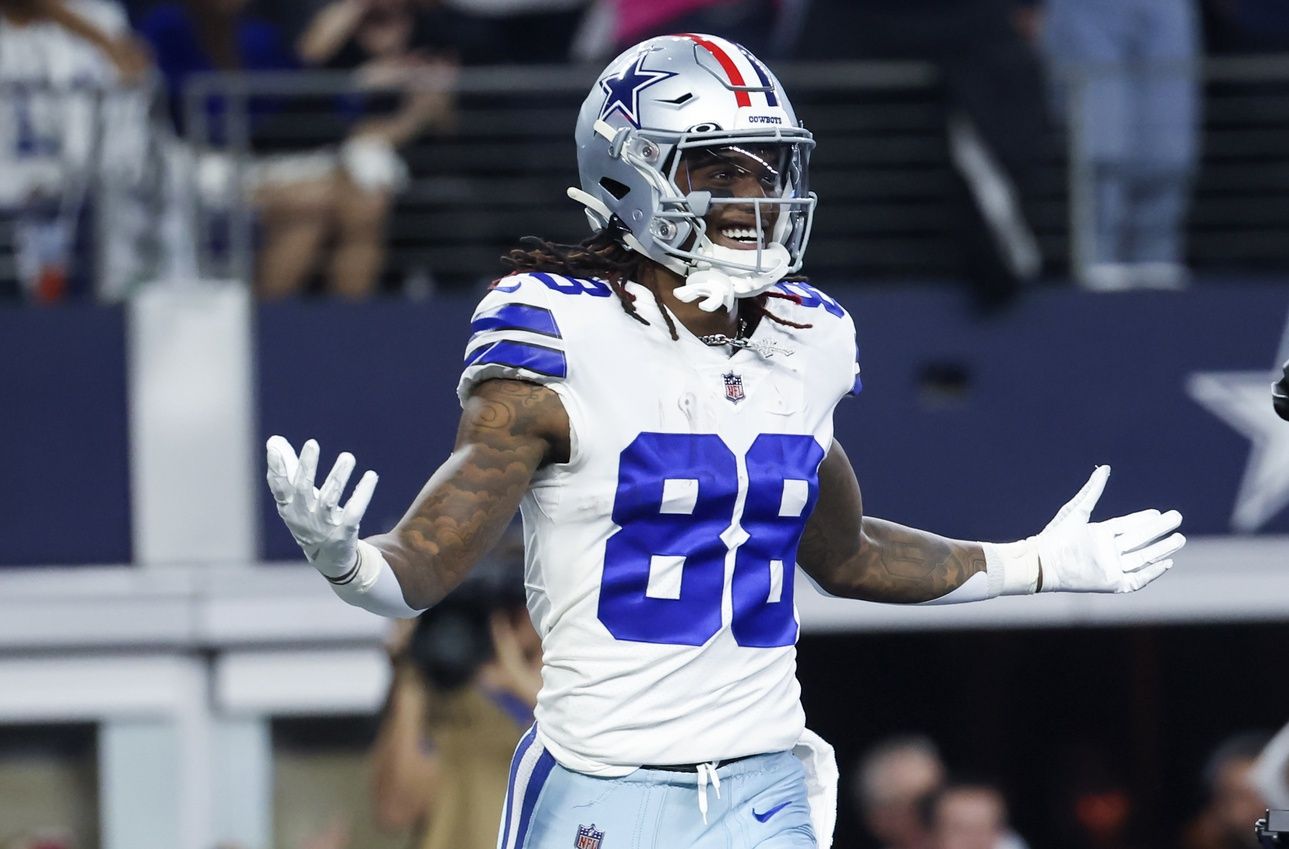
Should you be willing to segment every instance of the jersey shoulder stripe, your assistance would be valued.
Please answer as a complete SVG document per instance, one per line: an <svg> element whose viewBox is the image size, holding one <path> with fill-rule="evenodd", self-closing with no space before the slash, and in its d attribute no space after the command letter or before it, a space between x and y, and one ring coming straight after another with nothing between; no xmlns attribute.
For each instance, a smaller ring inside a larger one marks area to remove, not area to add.
<svg viewBox="0 0 1289 849"><path fill-rule="evenodd" d="M549 274L517 274L502 279L489 290L477 307L471 320L471 335L465 347L463 372L458 385L458 396L463 403L475 385L489 379L512 379L547 384L568 379L569 369L565 338L567 311L561 312L560 303L565 301L555 294L598 294L597 281L582 281ZM606 284L603 291L611 294Z"/></svg>
<svg viewBox="0 0 1289 849"><path fill-rule="evenodd" d="M840 318L846 316L846 311L837 301L826 293L809 282L801 281L784 281L774 285L774 291L790 296L800 307L810 310L821 308L825 313Z"/></svg>
<svg viewBox="0 0 1289 849"><path fill-rule="evenodd" d="M863 387L858 359L858 340L853 318L837 300L811 283L799 280L776 283L772 291L790 297L790 302L775 298L768 306L773 311L785 310L785 317L809 325L810 341L823 347L827 352L828 372L838 371L839 397L859 395Z"/></svg>
<svg viewBox="0 0 1289 849"><path fill-rule="evenodd" d="M472 333L477 334L488 331L509 330L529 331L537 334L557 338L562 337L552 311L544 307L521 303L502 303L488 309L480 309L471 323Z"/></svg>
<svg viewBox="0 0 1289 849"><path fill-rule="evenodd" d="M503 338L477 346L467 357L465 363L466 367L494 364L520 370L528 370L544 376L563 378L567 376L567 360L563 351L521 340Z"/></svg>
<svg viewBox="0 0 1289 849"><path fill-rule="evenodd" d="M530 272L513 275L498 282L493 288L493 292L513 292L528 288L525 284L534 281L541 283L547 290L565 295L587 295L598 298L607 298L613 295L612 289L605 281L594 278L577 278L555 273L539 272Z"/></svg>

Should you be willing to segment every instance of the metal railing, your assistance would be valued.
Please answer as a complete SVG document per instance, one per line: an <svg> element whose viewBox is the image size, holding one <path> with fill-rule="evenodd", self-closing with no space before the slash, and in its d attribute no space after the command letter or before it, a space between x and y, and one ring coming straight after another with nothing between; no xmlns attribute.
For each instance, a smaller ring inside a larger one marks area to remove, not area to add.
<svg viewBox="0 0 1289 849"><path fill-rule="evenodd" d="M456 104L451 126L432 128L401 148L411 177L397 197L387 228L389 283L470 284L500 274L499 255L525 234L574 241L586 233L584 216L563 192L577 181L572 125L595 68L468 69L450 81ZM952 277L961 264L958 213L962 192L946 130L947 96L934 67L914 63L791 64L780 70L798 111L818 138L810 176L821 201L806 270L818 279L925 279ZM198 75L182 93L182 142L148 161L165 169L169 202L152 206L158 222L149 234L166 242L154 264L162 275L184 269L208 277L251 279L259 233L258 212L245 184L261 159L291 152L335 151L367 100L385 96L343 73ZM1200 73L1203 96L1197 162L1185 227L1188 265L1200 272L1289 271L1289 59L1216 59L1197 67L1163 69L1176 74ZM1095 253L1092 198L1095 171L1078 135L1057 123L1039 155L1040 167L1024 209L1050 273L1084 266ZM0 210L0 280L5 274L6 213ZM407 82L412 91L445 85L441 76ZM154 121L150 147L167 134ZM1082 69L1082 85L1105 69ZM0 87L0 102L14 95Z"/></svg>
<svg viewBox="0 0 1289 849"><path fill-rule="evenodd" d="M559 240L577 240L587 233L583 212L565 197L564 188L577 183L572 127L581 102L594 79L594 68L532 68L518 74L512 69L465 70L456 82L457 124L452 132L428 133L402 151L414 177L399 199L390 227L391 271L398 276L428 276L445 283L472 282L499 274L498 256L522 235L537 234ZM936 245L952 226L942 206L954 178L947 156L936 71L914 63L804 64L785 69L782 76L820 142L812 160L812 184L820 190L822 206L811 248L810 269L848 277L947 273L950 265L927 261L943 253ZM341 138L334 113L336 98L363 91L351 76L276 74L201 77L184 93L190 141L199 150L213 149L219 139L237 162L247 163L260 151L307 145L305 128L319 129L312 146L336 145ZM247 250L254 240L254 211L244 206L218 221L199 209L194 216L204 227L215 223L220 232L201 237L203 266L218 276L242 276L250 269ZM253 102L277 104L275 116L255 127ZM214 111L209 104L226 99L226 105Z"/></svg>
<svg viewBox="0 0 1289 849"><path fill-rule="evenodd" d="M1067 181L1069 266L1079 278L1108 252L1097 219L1104 211L1106 184L1103 168L1122 167L1178 181L1184 200L1182 235L1185 263L1198 271L1281 272L1289 271L1289 57L1270 56L1214 59L1201 64L1163 64L1143 69L1118 66L1087 66L1064 76L1067 137ZM1123 99L1121 119L1109 127L1096 125L1108 113L1095 102L1106 94ZM1107 148L1135 145L1132 149L1106 159Z"/></svg>

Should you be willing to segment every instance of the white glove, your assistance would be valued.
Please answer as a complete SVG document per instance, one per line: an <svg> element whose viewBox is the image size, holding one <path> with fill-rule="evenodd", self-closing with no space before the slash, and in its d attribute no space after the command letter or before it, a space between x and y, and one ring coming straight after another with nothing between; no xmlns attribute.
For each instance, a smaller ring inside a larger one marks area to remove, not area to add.
<svg viewBox="0 0 1289 849"><path fill-rule="evenodd" d="M320 451L318 443L311 439L304 444L298 459L291 445L283 436L274 435L266 443L268 484L276 503L278 513L311 564L329 580L344 579L352 574L357 563L358 526L371 500L379 476L373 471L365 472L344 507L339 507L339 500L355 466L355 458L348 452L341 453L321 489L313 487Z"/></svg>
<svg viewBox="0 0 1289 849"><path fill-rule="evenodd" d="M685 284L673 290L676 297L684 303L698 302L699 308L710 313L722 308L733 310L736 299L756 296L769 289L785 275L790 264L790 256L786 248L773 241L762 250L761 263L767 270L763 272L731 272L722 267L701 266L687 275ZM704 248L702 252L715 257L741 263L755 260L755 252L730 248L714 244Z"/></svg>
<svg viewBox="0 0 1289 849"><path fill-rule="evenodd" d="M984 545L991 584L1000 579L1002 595L1033 593L1041 575L1041 592L1105 592L1124 593L1139 590L1166 572L1173 564L1172 556L1185 544L1185 536L1173 532L1183 520L1179 511L1147 510L1091 524L1089 518L1105 487L1111 469L1107 466L1098 466L1083 487L1039 534L1017 543Z"/></svg>

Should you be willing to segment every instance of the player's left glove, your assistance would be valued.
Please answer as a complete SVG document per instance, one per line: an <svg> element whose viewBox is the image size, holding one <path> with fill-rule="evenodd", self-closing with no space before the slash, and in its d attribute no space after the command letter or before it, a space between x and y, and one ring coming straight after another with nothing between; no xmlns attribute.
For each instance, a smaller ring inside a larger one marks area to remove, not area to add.
<svg viewBox="0 0 1289 849"><path fill-rule="evenodd" d="M1173 564L1172 556L1185 545L1185 536L1174 532L1183 519L1178 511L1147 510L1099 522L1090 522L1090 515L1102 493L1110 473L1109 466L1099 466L1081 490L1070 500L1038 535L1016 543L984 545L991 582L1001 580L1001 595L1038 592L1103 592L1124 593L1139 590L1166 572Z"/></svg>
<svg viewBox="0 0 1289 849"><path fill-rule="evenodd" d="M328 579L342 579L353 571L358 558L357 552L359 524L370 502L378 477L374 471L367 471L355 487L353 494L343 508L338 503L355 465L355 458L348 452L341 453L321 488L316 488L314 484L320 449L316 440L307 440L297 458L291 444L283 437L274 435L266 443L268 485L276 502L278 513L311 564Z"/></svg>

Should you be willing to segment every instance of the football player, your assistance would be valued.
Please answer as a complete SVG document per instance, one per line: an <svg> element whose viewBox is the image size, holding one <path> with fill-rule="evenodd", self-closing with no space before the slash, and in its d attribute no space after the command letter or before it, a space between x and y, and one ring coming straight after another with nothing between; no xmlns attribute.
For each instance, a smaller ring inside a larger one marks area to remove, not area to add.
<svg viewBox="0 0 1289 849"><path fill-rule="evenodd" d="M464 409L454 451L391 532L359 540L357 531L377 479L366 471L346 504L340 500L356 460L343 452L319 488L314 485L320 446L308 440L298 456L281 435L268 440L268 480L280 514L311 562L346 601L383 615L408 617L444 598L500 535L517 507L524 519L529 610L543 642L543 681L533 726L516 751L499 839L501 847L687 846L812 847L830 845L836 774L827 746L806 731L795 672L794 564L833 595L897 603L952 603L1043 591L1129 592L1166 572L1183 541L1178 513L1151 510L1094 524L1088 520L1110 471L1103 465L1042 532L1022 541L997 544L950 539L863 515L860 488L843 448L833 439L833 409L841 398L860 390L852 318L832 297L792 276L801 267L815 205L807 180L813 136L800 124L776 76L742 47L714 36L679 35L648 40L612 61L584 101L575 129L581 185L568 193L585 206L594 235L577 246L531 240L507 257L515 273L498 280L476 310L458 392Z"/></svg>

